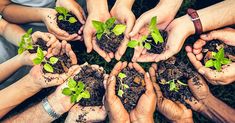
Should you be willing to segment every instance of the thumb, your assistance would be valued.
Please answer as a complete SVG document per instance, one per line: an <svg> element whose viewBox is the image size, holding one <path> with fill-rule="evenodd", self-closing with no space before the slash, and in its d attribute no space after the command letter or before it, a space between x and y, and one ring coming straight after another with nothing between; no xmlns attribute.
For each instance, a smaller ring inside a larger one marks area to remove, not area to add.
<svg viewBox="0 0 235 123"><path fill-rule="evenodd" d="M125 34L127 38L129 38L129 34L131 31L134 25L135 21L135 17L128 17L128 19L126 21L127 28L126 29ZM133 14L132 16L134 16Z"/></svg>
<svg viewBox="0 0 235 123"><path fill-rule="evenodd" d="M145 20L141 18L137 19L137 20L134 26L132 31L129 33L129 36L132 37L136 35L141 29L145 24Z"/></svg>
<svg viewBox="0 0 235 123"><path fill-rule="evenodd" d="M84 34L83 35L85 44L87 49L87 53L90 53L92 50L92 32L90 31L85 31L84 29Z"/></svg>
<svg viewBox="0 0 235 123"><path fill-rule="evenodd" d="M82 24L85 24L85 20L83 16L83 12L81 11L78 10L80 9L72 9L73 14L75 15Z"/></svg>
<svg viewBox="0 0 235 123"><path fill-rule="evenodd" d="M155 59L155 62L160 62L158 61L166 60L171 57L175 54L174 52L170 50L167 50L161 54L157 55Z"/></svg>

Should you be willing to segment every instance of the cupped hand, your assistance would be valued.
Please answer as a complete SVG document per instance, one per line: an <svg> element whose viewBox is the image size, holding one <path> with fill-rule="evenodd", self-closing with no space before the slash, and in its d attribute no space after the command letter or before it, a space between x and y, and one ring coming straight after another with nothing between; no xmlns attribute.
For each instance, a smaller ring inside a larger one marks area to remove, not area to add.
<svg viewBox="0 0 235 123"><path fill-rule="evenodd" d="M118 62L114 67L111 73L107 82L107 87L105 95L105 107L107 111L109 116L110 122L115 123L126 122L130 122L129 115L125 108L124 107L121 101L115 94L116 77L121 70L127 66L127 62Z"/></svg>
<svg viewBox="0 0 235 123"><path fill-rule="evenodd" d="M234 62L228 65L226 65L222 66L221 72L216 71L218 70L213 70L204 66L201 62L196 56L193 52L193 51L192 47L188 46L186 47L187 55L188 57L191 62L201 75L202 74L208 81L209 82L214 85L226 85L231 83L234 82L235 78L234 67L235 69L235 64Z"/></svg>
<svg viewBox="0 0 235 123"><path fill-rule="evenodd" d="M184 121L185 122L186 120L190 122L192 122L192 112L191 110L186 108L184 105L179 102L174 102L164 97L159 86L156 82L156 75L155 71L157 70L157 65L155 64L153 64L152 67L150 67L149 71L151 78L154 83L153 83L155 91L157 96L156 101L157 99L157 110L165 116L165 117L174 122L180 122Z"/></svg>

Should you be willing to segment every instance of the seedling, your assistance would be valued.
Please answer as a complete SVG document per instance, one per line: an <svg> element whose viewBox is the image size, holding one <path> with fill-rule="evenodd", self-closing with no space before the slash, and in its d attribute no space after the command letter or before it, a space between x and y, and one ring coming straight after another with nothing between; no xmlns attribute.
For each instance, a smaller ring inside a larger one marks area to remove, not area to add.
<svg viewBox="0 0 235 123"><path fill-rule="evenodd" d="M75 103L80 101L83 98L88 99L90 98L90 94L88 90L85 90L85 84L81 81L77 82L73 79L71 77L68 81L68 87L64 88L62 91L63 94L67 96L70 96L71 103Z"/></svg>
<svg viewBox="0 0 235 123"><path fill-rule="evenodd" d="M120 81L118 93L118 96L122 97L124 93L124 90L129 88L129 86L128 85L123 83L123 79L127 77L126 76L125 74L120 72L118 75L118 77Z"/></svg>
<svg viewBox="0 0 235 123"><path fill-rule="evenodd" d="M53 67L50 65L53 65L57 63L59 59L55 57L50 57L49 61L45 59L45 56L41 48L39 46L37 49L37 56L34 60L33 58L33 63L36 65L41 64L43 61L45 63L43 67L47 72L53 73L54 71Z"/></svg>
<svg viewBox="0 0 235 123"><path fill-rule="evenodd" d="M227 58L224 57L224 48L222 48L216 53L217 52L212 52L212 59L208 60L205 64L205 68L206 67L210 68L208 67L214 67L217 71L221 71L221 69L222 65L226 65L231 63L231 60Z"/></svg>
<svg viewBox="0 0 235 123"><path fill-rule="evenodd" d="M175 80L175 79L171 80L165 83L162 83L162 84L169 84L170 85L170 89L169 89L170 91L175 91L175 92L178 92L179 91L179 85L186 86L188 85L182 82L180 80ZM178 82L176 83L176 82ZM179 83L177 84L177 83Z"/></svg>
<svg viewBox="0 0 235 123"><path fill-rule="evenodd" d="M153 39L155 43L155 44L162 43L164 42L163 38L160 33L159 29L157 27L157 18L156 16L152 18L148 29L149 29L150 34ZM135 48L137 46L143 47L149 50L150 50L152 46L151 45L152 40L148 40L147 37L149 36L144 35L139 39L141 40L133 40L129 41L128 46L128 47L133 48Z"/></svg>
<svg viewBox="0 0 235 123"><path fill-rule="evenodd" d="M32 28L31 28L29 29L28 29L26 33L21 37L21 42L19 44L18 54L22 54L24 51L28 50L33 49L33 44L31 35L32 33Z"/></svg>
<svg viewBox="0 0 235 123"><path fill-rule="evenodd" d="M108 35L112 32L117 36L118 36L124 33L125 29L126 29L126 25L120 24L116 24L114 28L113 27L115 23L116 19L115 18L111 18L109 19L105 22L102 22L93 20L92 22L93 26L96 30L96 36L99 41L104 33L105 35L105 36L109 38Z"/></svg>
<svg viewBox="0 0 235 123"><path fill-rule="evenodd" d="M68 21L68 22L72 24L78 21L77 20L76 18L71 16L69 13L69 12L66 8L62 7L55 7L55 10L61 15L58 16L58 20ZM69 17L68 19L66 18Z"/></svg>

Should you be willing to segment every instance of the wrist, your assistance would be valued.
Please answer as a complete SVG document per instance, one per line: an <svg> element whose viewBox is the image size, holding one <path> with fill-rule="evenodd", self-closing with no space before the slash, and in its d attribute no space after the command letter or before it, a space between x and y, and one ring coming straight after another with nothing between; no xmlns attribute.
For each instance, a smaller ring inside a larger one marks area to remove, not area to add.
<svg viewBox="0 0 235 123"><path fill-rule="evenodd" d="M40 8L40 17L41 21L45 23L47 17L50 17L51 13L52 14L56 15L57 13L54 9L48 8Z"/></svg>
<svg viewBox="0 0 235 123"><path fill-rule="evenodd" d="M190 16L186 15L183 16L178 18L177 19L178 23L184 27L185 32L187 35L188 36L193 35L191 34L195 34L195 28L193 22L191 20Z"/></svg>
<svg viewBox="0 0 235 123"><path fill-rule="evenodd" d="M16 62L17 60L16 64L17 63L21 66L22 66L26 65L24 60L24 56L19 54L17 55L16 56Z"/></svg>
<svg viewBox="0 0 235 123"><path fill-rule="evenodd" d="M28 74L25 76L25 80L24 81L28 83L29 83L30 87L29 86L30 90L30 91L35 92L39 91L39 90L43 89L41 85L40 85L36 82L34 77L29 74Z"/></svg>
<svg viewBox="0 0 235 123"><path fill-rule="evenodd" d="M56 113L60 115L64 114L64 113L68 111L64 108L63 107L61 103L64 103L60 101L60 99L59 101L57 97L53 92L52 94L48 96L48 101L52 108L55 112Z"/></svg>
<svg viewBox="0 0 235 123"><path fill-rule="evenodd" d="M154 121L152 117L147 117L149 118L142 118L134 120L131 120L132 123L154 123Z"/></svg>
<svg viewBox="0 0 235 123"><path fill-rule="evenodd" d="M92 13L99 14L103 14L108 12L109 13L108 7L107 0L86 0L87 2L86 1L87 5L87 8L88 14Z"/></svg>
<svg viewBox="0 0 235 123"><path fill-rule="evenodd" d="M193 123L193 118L191 117L189 118L185 118L177 120L172 121L172 123Z"/></svg>
<svg viewBox="0 0 235 123"><path fill-rule="evenodd" d="M135 0L128 0L130 1L124 0L116 0L116 3L115 1L114 7L117 6L125 7L129 9L130 11L133 5L134 1Z"/></svg>
<svg viewBox="0 0 235 123"><path fill-rule="evenodd" d="M209 92L207 96L204 98L200 100L205 106L206 107L210 107L211 103L210 105L210 102L213 102L217 99Z"/></svg>

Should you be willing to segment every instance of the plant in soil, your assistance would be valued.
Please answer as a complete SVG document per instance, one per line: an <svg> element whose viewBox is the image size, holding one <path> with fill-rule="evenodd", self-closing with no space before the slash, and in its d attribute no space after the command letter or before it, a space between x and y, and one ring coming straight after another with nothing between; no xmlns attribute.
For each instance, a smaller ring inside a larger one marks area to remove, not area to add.
<svg viewBox="0 0 235 123"><path fill-rule="evenodd" d="M75 15L68 11L66 8L62 7L55 7L55 11L56 10L58 14L57 15L57 21L59 28L63 29L64 30L70 34L78 33L78 32L80 29L82 25L81 24L78 20Z"/></svg>
<svg viewBox="0 0 235 123"><path fill-rule="evenodd" d="M133 40L129 41L128 46L128 47L133 48L135 48L137 46L143 47L143 48L147 49L148 52L153 53L161 53L163 51L166 44L167 43L163 40L166 40L167 34L165 31L160 31L157 27L157 17L153 17L151 20L151 21L149 25L148 29L150 33L149 35L144 35L138 40Z"/></svg>
<svg viewBox="0 0 235 123"><path fill-rule="evenodd" d="M135 108L137 104L139 99L143 93L145 93L146 90L145 87L144 75L140 73L134 69L126 68L124 68L118 75L117 83L116 84L115 89L116 93L120 99L124 106L127 111L129 112Z"/></svg>
<svg viewBox="0 0 235 123"><path fill-rule="evenodd" d="M116 52L120 44L124 38L124 34L123 34L126 29L126 25L120 24L115 24L116 20L115 18L111 18L106 21L107 22L102 22L94 20L92 22L93 26L96 30L96 34L97 42L98 46L103 50L109 53L110 52Z"/></svg>
<svg viewBox="0 0 235 123"><path fill-rule="evenodd" d="M33 43L31 35L32 35L32 31L33 31L31 27L30 29L28 29L26 33L21 37L21 40L19 44L18 54L22 54L23 52L28 50L31 53L35 53L37 52L37 48L39 47L43 50L48 50L48 46L47 48L46 43L44 40L40 39L39 38L35 44Z"/></svg>
<svg viewBox="0 0 235 123"><path fill-rule="evenodd" d="M103 85L103 83L105 74L103 68L98 66L99 65L90 65L86 63L82 65L81 64L81 68L80 72L73 77L74 80L77 81L83 82L84 86L84 89L88 91L90 94L90 98L84 98L80 100L79 105L84 106L102 106L103 104L103 97L105 93L104 83Z"/></svg>
<svg viewBox="0 0 235 123"><path fill-rule="evenodd" d="M84 98L84 99L88 99L90 98L90 94L88 90L85 89L85 84L81 81L76 82L74 79L70 78L68 81L68 87L64 88L62 91L63 94L67 96L70 96L71 102L72 103L76 103L80 101L80 100Z"/></svg>
<svg viewBox="0 0 235 123"><path fill-rule="evenodd" d="M176 58L177 57L172 57L168 59L169 60L159 62L158 64L158 68L156 72L157 78L157 83L159 83L159 85L163 94L165 97L174 101L179 101L184 104L186 105L184 99L187 99L192 100L192 95L189 88L187 84L186 84L188 80L197 76L197 73L192 69L191 68L188 63L183 63L185 62L181 60ZM201 84L196 80L195 79L194 84Z"/></svg>

